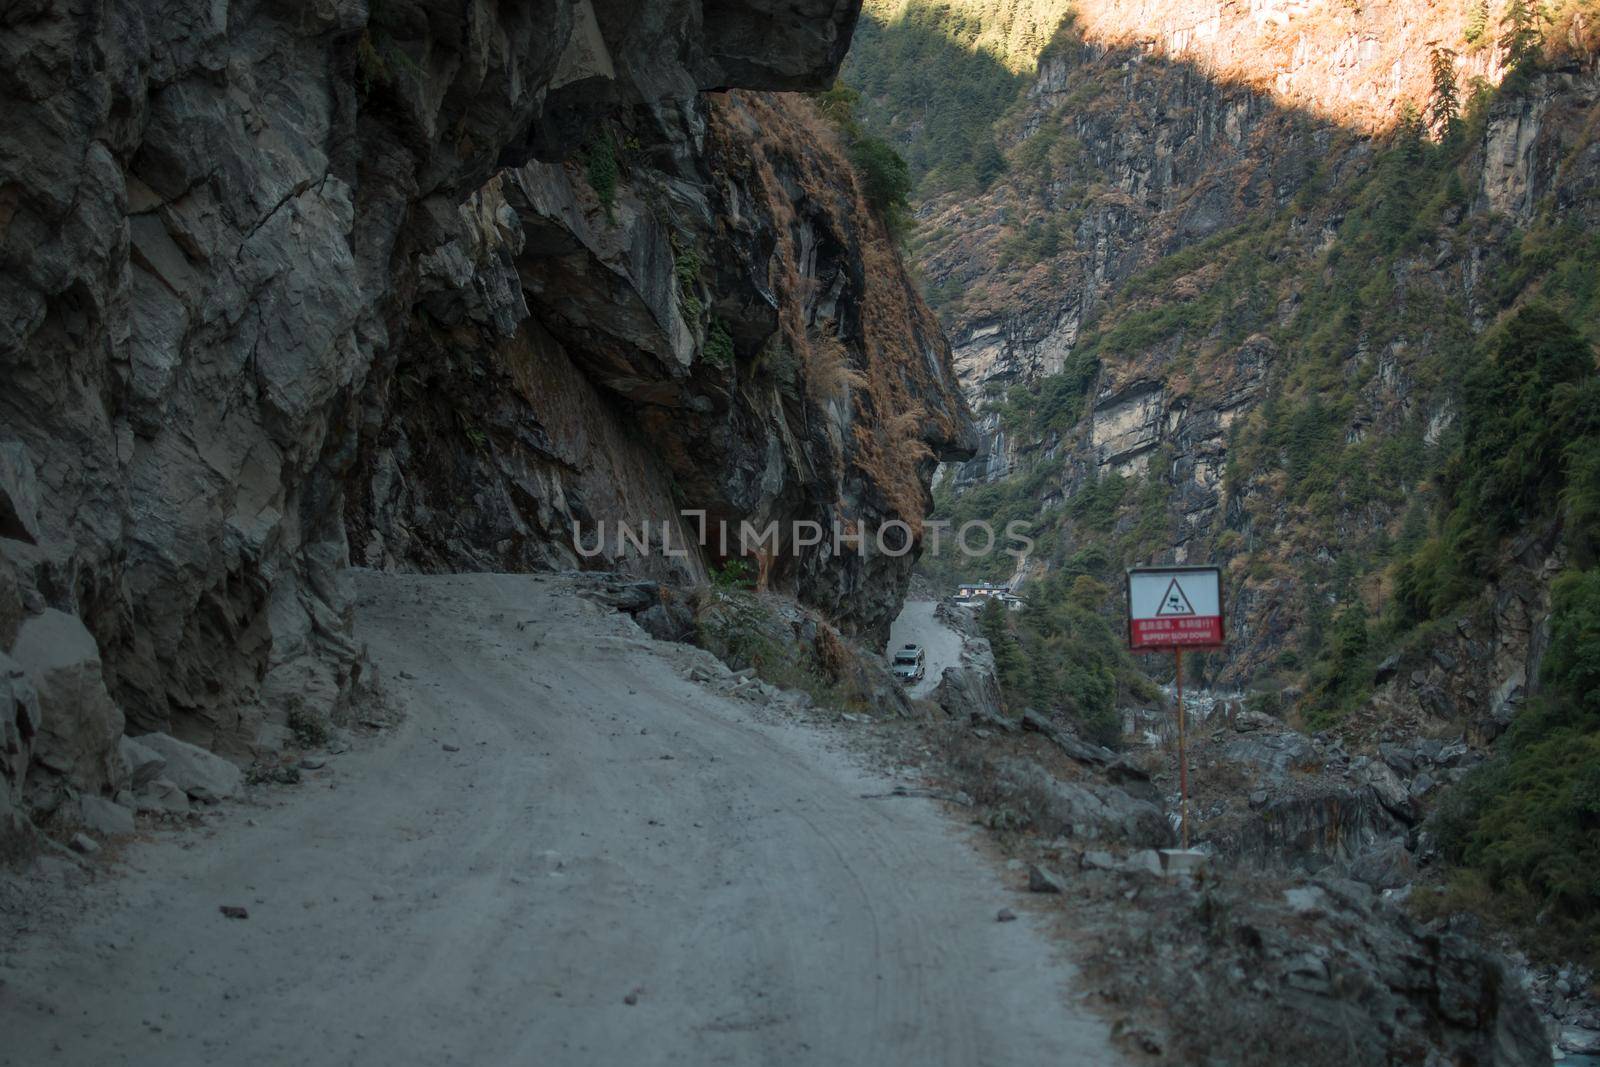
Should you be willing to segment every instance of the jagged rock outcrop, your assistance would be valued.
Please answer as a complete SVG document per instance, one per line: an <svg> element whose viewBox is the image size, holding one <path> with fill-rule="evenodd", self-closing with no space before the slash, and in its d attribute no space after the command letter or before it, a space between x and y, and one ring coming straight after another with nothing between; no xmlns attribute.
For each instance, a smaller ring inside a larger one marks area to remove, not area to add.
<svg viewBox="0 0 1600 1067"><path fill-rule="evenodd" d="M1528 697L1537 692L1541 666L1548 641L1550 582L1565 561L1552 529L1530 531L1509 546L1496 570L1499 577L1424 640L1413 642L1380 665L1373 678L1375 693L1359 713L1353 728L1399 737L1450 730L1465 731L1465 740L1478 750L1502 735ZM1424 766L1434 762L1424 754Z"/></svg>
<svg viewBox="0 0 1600 1067"><path fill-rule="evenodd" d="M386 421L369 439L371 480L350 506L355 559L384 566L414 558L434 567L574 566L600 546L599 558L620 558L618 522L659 545L665 519L673 546L708 541L713 560L733 551L744 522L761 532L776 522L784 546L763 578L770 587L791 590L852 629L879 632L896 609L912 557L875 551L834 553L835 529L876 531L891 521L919 526L935 456L970 453L970 436L940 332L915 296L831 138L804 103L731 93L671 111L636 111L600 135L622 145L616 189L603 201L578 165L533 164L504 174L463 213L483 222L470 247L446 250L470 286L447 274L424 282L431 322L399 356L395 390L370 404ZM696 573L702 561L658 554L636 564L659 573ZM477 445L443 452L420 447L425 438L463 432ZM823 534L807 547L791 537L797 522L820 522ZM441 390L453 360L471 359L472 372ZM680 521L679 507L705 513Z"/></svg>
<svg viewBox="0 0 1600 1067"><path fill-rule="evenodd" d="M27 809L23 788L42 718L37 695L26 671L7 655L0 653L0 858L4 858L12 842L19 838L27 822Z"/></svg>
<svg viewBox="0 0 1600 1067"><path fill-rule="evenodd" d="M1248 1064L1465 1064L1542 1065L1550 1063L1549 1040L1509 967L1462 935L1431 930L1377 900L1369 887L1331 878L1293 886L1250 872L1236 874L1223 870L1196 889L1178 883L1126 876L1078 895L1099 900L1076 904L1085 937L1102 936L1089 966L1110 992L1125 1026L1145 1036L1141 1044L1177 1062L1202 1063L1222 1058ZM1127 908L1123 885L1136 880L1142 908Z"/></svg>
<svg viewBox="0 0 1600 1067"><path fill-rule="evenodd" d="M1310 736L1286 729L1280 721L1258 712L1235 712L1231 730L1225 723L1208 731L1204 720L1197 721L1190 740L1192 821L1195 839L1238 865L1263 870L1338 871L1381 889L1402 889L1432 856L1425 821L1448 785L1459 781L1488 755L1473 739L1470 722L1429 719L1409 722L1402 714L1378 727L1370 718L1384 714L1375 700L1363 708L1350 728ZM1370 731L1407 741L1347 741ZM1203 694L1196 702L1202 707L1228 703ZM1454 726L1454 737L1419 736Z"/></svg>
<svg viewBox="0 0 1600 1067"><path fill-rule="evenodd" d="M78 617L53 609L47 609L24 622L10 654L23 677L37 691L36 720L32 725L31 761L48 773L29 783L29 804L34 810L51 811L62 801L64 785L91 792L114 792L122 783L123 771L115 751L124 731L124 716L107 691L100 658L94 638ZM31 732L19 723L19 733Z"/></svg>
<svg viewBox="0 0 1600 1067"><path fill-rule="evenodd" d="M993 653L987 640L980 637L964 636L959 665L944 668L933 695L935 701L945 713L957 718L969 718L974 724L992 726L1010 730L1017 729L1016 724L1006 716L1005 704L1000 690Z"/></svg>
<svg viewBox="0 0 1600 1067"><path fill-rule="evenodd" d="M0 367L0 647L44 607L83 620L99 652L110 697L132 733L161 730L244 759L292 712L335 716L364 686L340 572L351 560L392 567L587 565L704 574L706 555L636 562L614 548L587 562L575 554L572 522L671 520L680 507L741 519L918 520L935 457L971 450L946 347L823 129L777 100L701 99L700 89L825 87L843 56L858 6L854 0L660 0L645 5L573 0L496 7L443 1L306 8L260 3L186 12L39 0L0 13L0 96ZM881 626L910 566L906 559L834 560L813 552L775 566L770 582L808 598L863 630ZM71 789L108 790L111 766L63 771ZM829 361L804 359L827 339Z"/></svg>
<svg viewBox="0 0 1600 1067"><path fill-rule="evenodd" d="M1009 811L1014 818L1047 838L1064 837L1142 847L1163 847L1173 843L1174 831L1158 802L1134 796L1127 788L1099 781L1072 781L1058 777L1036 762L1027 759L999 758L986 765L974 784L979 800Z"/></svg>
<svg viewBox="0 0 1600 1067"><path fill-rule="evenodd" d="M1149 847L1170 844L1174 833L1159 804L1139 800L1135 787L1077 760L1053 775L1039 760L1020 754L1030 735L992 733L978 744L972 731L961 730L950 778L973 798L979 820L997 829L1029 873L1029 882L1062 894L1071 903L1059 912L1118 1033L1131 1048L1182 1064L1222 1060L1244 1064L1549 1063L1549 1041L1514 971L1459 930L1417 921L1377 890L1401 888L1413 871L1404 836L1373 837L1336 810L1319 819L1316 806L1330 792L1299 755L1287 762L1279 756L1322 741L1284 732L1278 743L1259 743L1268 727L1212 734L1198 721L1192 734L1191 829L1210 856L1196 876L1172 877ZM1229 796L1241 767L1263 775L1260 806L1284 799L1278 839L1242 841L1231 830L1252 825L1217 817L1216 802ZM1380 805L1359 795L1371 782L1356 772L1343 786L1353 811ZM1218 758L1241 738L1257 744Z"/></svg>

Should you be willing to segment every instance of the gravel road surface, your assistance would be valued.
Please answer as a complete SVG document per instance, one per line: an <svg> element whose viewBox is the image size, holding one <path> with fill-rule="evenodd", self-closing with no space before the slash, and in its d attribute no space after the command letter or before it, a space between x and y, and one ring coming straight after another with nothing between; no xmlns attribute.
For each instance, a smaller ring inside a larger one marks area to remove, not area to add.
<svg viewBox="0 0 1600 1067"><path fill-rule="evenodd" d="M647 641L630 621L577 597L563 578L483 575L423 577L358 574L358 628L404 721L309 773L301 786L268 788L200 829L148 830L113 853L116 870L12 925L11 944L0 944L0 1060L7 1064L532 1064L1113 1065L1104 1025L1070 999L1071 968L958 821L922 797L863 798L893 785L853 756L844 727L815 727L716 693L686 678L700 652ZM221 905L245 907L248 919L225 918ZM995 921L1008 905L1021 919Z"/></svg>

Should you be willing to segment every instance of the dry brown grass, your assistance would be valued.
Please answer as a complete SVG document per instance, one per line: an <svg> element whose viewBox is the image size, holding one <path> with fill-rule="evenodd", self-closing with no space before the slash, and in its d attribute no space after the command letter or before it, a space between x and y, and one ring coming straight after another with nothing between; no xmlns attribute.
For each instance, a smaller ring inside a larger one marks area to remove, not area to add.
<svg viewBox="0 0 1600 1067"><path fill-rule="evenodd" d="M779 299L779 328L787 345L798 356L815 419L830 402L848 396L851 428L838 476L841 496L851 473L875 487L889 510L919 534L928 497L925 487L936 445L958 437L962 410L943 332L920 298L884 222L868 208L857 177L833 128L804 96L733 92L713 100L711 129L725 158L741 163L750 186L776 225L777 241L768 269L768 284ZM859 309L859 317L834 318L818 309L818 281L802 265L802 244L808 238L845 249L840 261L859 260L859 276L849 271L841 305Z"/></svg>
<svg viewBox="0 0 1600 1067"><path fill-rule="evenodd" d="M819 668L829 681L836 683L844 677L851 655L835 631L827 624L818 624L814 646L814 651Z"/></svg>
<svg viewBox="0 0 1600 1067"><path fill-rule="evenodd" d="M813 400L824 404L857 389L865 388L869 379L850 364L850 353L832 327L819 332L810 347L812 359L805 382Z"/></svg>

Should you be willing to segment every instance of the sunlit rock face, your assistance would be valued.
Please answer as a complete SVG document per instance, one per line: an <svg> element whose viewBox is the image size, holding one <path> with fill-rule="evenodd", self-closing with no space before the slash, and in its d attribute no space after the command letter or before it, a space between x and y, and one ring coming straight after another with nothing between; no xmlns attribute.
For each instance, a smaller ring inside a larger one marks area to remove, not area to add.
<svg viewBox="0 0 1600 1067"><path fill-rule="evenodd" d="M679 508L700 508L731 519L920 519L934 462L971 452L970 431L942 337L821 123L779 100L701 97L707 88L826 88L849 46L856 0L554 1L493 6L430 0L403 5L224 5L185 15L133 5L26 4L2 15L0 177L0 649L47 607L82 620L100 654L95 668L132 733L162 729L241 758L280 735L287 714L337 715L364 684L341 572L352 561L380 567L618 567L691 578L704 576L708 554L624 560L621 550L578 556L572 523L671 523ZM768 577L865 631L885 625L910 559L834 561L815 552L791 558ZM8 798L51 723L6 737Z"/></svg>
<svg viewBox="0 0 1600 1067"><path fill-rule="evenodd" d="M1375 131L1391 127L1405 105L1425 106L1431 85L1428 61L1431 48L1442 45L1458 50L1463 81L1480 76L1497 82L1503 73L1500 56L1493 48L1469 49L1463 38L1463 11L1454 5L1421 5L1400 0L1352 5L1330 0L1255 0L1248 4L1223 3L1218 0L1093 0L1074 6L1083 37L1103 46L1135 48L1149 55L1191 63L1215 80L1242 83L1270 97L1276 105L1293 107L1356 129ZM1058 81L1068 73L1057 67L1047 77Z"/></svg>

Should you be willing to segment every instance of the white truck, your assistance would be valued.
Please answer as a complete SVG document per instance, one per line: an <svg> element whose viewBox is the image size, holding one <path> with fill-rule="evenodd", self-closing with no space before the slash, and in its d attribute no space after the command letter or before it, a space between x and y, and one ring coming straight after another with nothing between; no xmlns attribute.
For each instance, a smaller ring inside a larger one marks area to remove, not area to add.
<svg viewBox="0 0 1600 1067"><path fill-rule="evenodd" d="M926 675L925 651L920 645L907 644L893 652L891 663L892 673L903 682L909 683L921 680Z"/></svg>

